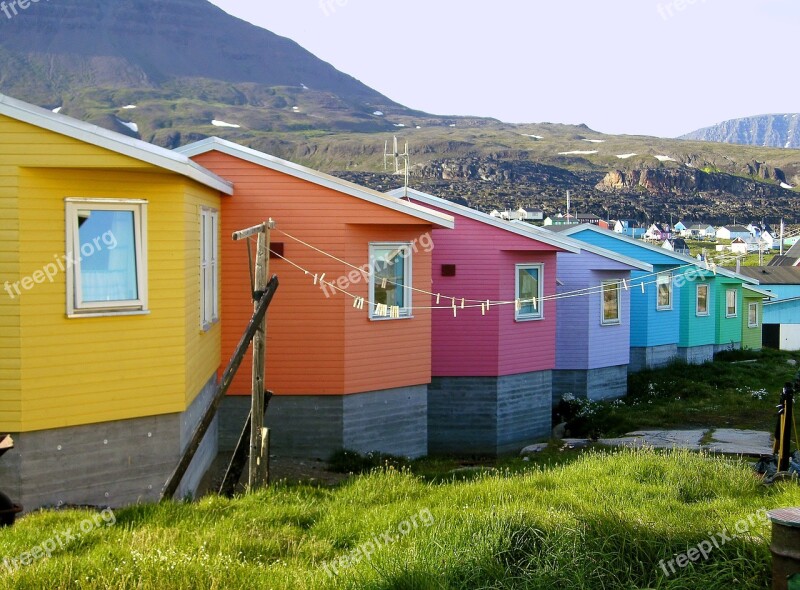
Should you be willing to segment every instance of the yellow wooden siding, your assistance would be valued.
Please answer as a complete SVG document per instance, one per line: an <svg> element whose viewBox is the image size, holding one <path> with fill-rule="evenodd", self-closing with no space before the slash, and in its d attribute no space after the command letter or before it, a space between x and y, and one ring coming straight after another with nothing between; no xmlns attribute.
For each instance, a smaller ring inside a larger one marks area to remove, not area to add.
<svg viewBox="0 0 800 590"><path fill-rule="evenodd" d="M12 283L19 279L19 227L17 203L17 193L18 177L17 168L0 157L0 285L3 289L0 293L0 432L13 432L21 420L21 389L20 376L21 370L19 298L10 296L4 288L6 280Z"/></svg>
<svg viewBox="0 0 800 590"><path fill-rule="evenodd" d="M0 267L2 281L27 277L65 254L65 197L147 199L147 227L149 315L70 319L66 318L66 280L63 272L23 293L13 305L0 301L0 347L3 353L0 370L0 431L32 431L184 411L219 365L219 329L199 335L199 275L189 267L199 264L199 213L199 203L219 208L219 194L180 176L118 154L0 116L0 223L2 227ZM19 201L15 202L15 182L19 184Z"/></svg>
<svg viewBox="0 0 800 590"><path fill-rule="evenodd" d="M185 241L186 246L184 276L185 283L186 335L185 347L189 354L185 364L186 372L186 405L190 404L200 390L215 373L221 362L221 327L219 321L207 331L201 329L201 318L200 229L201 223L200 214L202 206L220 211L220 195L213 190L191 183L186 183L186 199L184 209ZM223 239L217 227L217 244ZM218 263L217 271L218 275L217 287L221 286Z"/></svg>

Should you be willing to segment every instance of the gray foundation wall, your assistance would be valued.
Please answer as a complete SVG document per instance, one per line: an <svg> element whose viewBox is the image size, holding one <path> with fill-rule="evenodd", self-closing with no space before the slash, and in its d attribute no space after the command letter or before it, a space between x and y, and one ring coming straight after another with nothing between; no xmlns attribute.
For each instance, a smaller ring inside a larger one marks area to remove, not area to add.
<svg viewBox="0 0 800 590"><path fill-rule="evenodd" d="M668 345L649 347L631 347L630 363L628 367L628 372L633 373L648 369L664 367L668 365L678 357L677 343Z"/></svg>
<svg viewBox="0 0 800 590"><path fill-rule="evenodd" d="M264 424L270 428L270 453L291 457L326 460L336 451L344 449L365 453L380 452L416 458L427 454L427 385L422 385L343 396L274 396L270 402ZM233 451L250 409L250 397L228 397L223 403L220 414L220 451Z"/></svg>
<svg viewBox="0 0 800 590"><path fill-rule="evenodd" d="M211 397L215 383L214 379L208 383L189 409L184 414L174 414L33 432L12 434L16 446L0 460L0 482L4 491L27 511L41 507L73 504L117 507L158 500L162 487L177 464L180 454ZM179 496L191 494L217 454L217 433L215 424L205 438L179 489Z"/></svg>
<svg viewBox="0 0 800 590"><path fill-rule="evenodd" d="M617 399L626 396L628 391L627 381L628 377L628 365L618 365L620 366L605 367L588 370L559 370L553 371L553 404L557 404L565 393L571 393L577 398L596 400Z"/></svg>
<svg viewBox="0 0 800 590"><path fill-rule="evenodd" d="M435 377L428 389L428 430L429 452L433 454L465 454L494 455L516 451L532 442L549 438L551 431L552 374L549 370L530 373L498 377Z"/></svg>
<svg viewBox="0 0 800 590"><path fill-rule="evenodd" d="M714 345L714 354L725 351L730 350L741 350L742 342L735 342L719 345Z"/></svg>
<svg viewBox="0 0 800 590"><path fill-rule="evenodd" d="M689 364L703 364L712 361L715 353L715 345L704 345L702 346L688 347L678 348L678 354L679 358Z"/></svg>

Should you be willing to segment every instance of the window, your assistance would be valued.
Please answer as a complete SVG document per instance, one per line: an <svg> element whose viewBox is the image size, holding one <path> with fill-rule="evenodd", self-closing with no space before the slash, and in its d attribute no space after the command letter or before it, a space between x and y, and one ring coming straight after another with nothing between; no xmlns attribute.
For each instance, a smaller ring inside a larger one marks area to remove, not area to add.
<svg viewBox="0 0 800 590"><path fill-rule="evenodd" d="M411 289L412 283L411 244L407 243L389 244L378 244L370 244L370 288L371 300L373 304L370 315L371 319L384 319L402 317L410 317L411 311Z"/></svg>
<svg viewBox="0 0 800 590"><path fill-rule="evenodd" d="M543 271L543 265L539 264L522 264L516 266L516 279L515 298L518 302L515 313L515 319L519 321L543 319L543 307L542 303L543 291L543 285L542 281Z"/></svg>
<svg viewBox="0 0 800 590"><path fill-rule="evenodd" d="M726 291L726 317L730 318L738 316L738 302L737 293L736 289L730 289Z"/></svg>
<svg viewBox="0 0 800 590"><path fill-rule="evenodd" d="M610 325L619 324L621 317L620 290L621 286L619 281L606 281L602 283L602 325Z"/></svg>
<svg viewBox="0 0 800 590"><path fill-rule="evenodd" d="M672 308L673 289L672 282L672 272L662 272L657 275L657 311L671 310Z"/></svg>
<svg viewBox="0 0 800 590"><path fill-rule="evenodd" d="M91 199L66 199L67 316L104 314L111 313L147 311L147 272L146 223L147 202L135 200Z"/></svg>
<svg viewBox="0 0 800 590"><path fill-rule="evenodd" d="M218 321L219 315L218 257L219 212L213 209L202 208L200 218L200 237L201 251L200 255L201 265L200 301L201 321L202 330L209 330L212 324Z"/></svg>
<svg viewBox="0 0 800 590"><path fill-rule="evenodd" d="M696 311L696 316L709 316L709 285L705 284L697 284Z"/></svg>
<svg viewBox="0 0 800 590"><path fill-rule="evenodd" d="M756 328L759 326L758 315L758 302L749 303L748 310L748 328Z"/></svg>

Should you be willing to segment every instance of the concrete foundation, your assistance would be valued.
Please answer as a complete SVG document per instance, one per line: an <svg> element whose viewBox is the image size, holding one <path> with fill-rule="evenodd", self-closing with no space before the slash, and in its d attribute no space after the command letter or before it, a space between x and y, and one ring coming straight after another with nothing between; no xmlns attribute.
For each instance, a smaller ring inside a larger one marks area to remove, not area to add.
<svg viewBox="0 0 800 590"><path fill-rule="evenodd" d="M361 453L378 452L415 458L426 455L428 451L427 420L427 385L423 385L342 396L274 396L268 407L265 423L270 429L271 453L292 457L326 460L336 451L346 449ZM224 400L220 413L220 451L233 451L250 408L250 396L232 396Z"/></svg>
<svg viewBox="0 0 800 590"><path fill-rule="evenodd" d="M650 347L631 347L630 362L628 369L629 373L635 373L643 370L663 367L668 365L678 357L678 349L677 344L666 345Z"/></svg>
<svg viewBox="0 0 800 590"><path fill-rule="evenodd" d="M434 377L428 391L428 425L429 453L434 454L458 454L495 455L510 452L516 452L528 444L549 438L551 430L552 371L541 371L516 375L496 377Z"/></svg>
<svg viewBox="0 0 800 590"><path fill-rule="evenodd" d="M741 342L735 342L731 343L714 345L714 354L725 351L730 350L741 350Z"/></svg>
<svg viewBox="0 0 800 590"><path fill-rule="evenodd" d="M186 412L182 413L25 433L12 433L16 446L0 462L0 480L4 492L28 511L38 508L66 505L86 505L116 507L158 500L162 488L175 467L201 416L210 403L217 382L211 379ZM203 475L216 457L218 436L216 419L203 441L176 495L182 497L194 494Z"/></svg>
<svg viewBox="0 0 800 590"><path fill-rule="evenodd" d="M707 362L713 361L713 357L715 353L715 345L702 345L704 346L686 347L678 347L678 357L682 360L689 364L703 364Z"/></svg>
<svg viewBox="0 0 800 590"><path fill-rule="evenodd" d="M628 369L627 365L598 368L589 370L553 370L553 405L557 404L565 393L571 393L577 398L583 398L594 400L617 399L627 395L628 387L627 383Z"/></svg>

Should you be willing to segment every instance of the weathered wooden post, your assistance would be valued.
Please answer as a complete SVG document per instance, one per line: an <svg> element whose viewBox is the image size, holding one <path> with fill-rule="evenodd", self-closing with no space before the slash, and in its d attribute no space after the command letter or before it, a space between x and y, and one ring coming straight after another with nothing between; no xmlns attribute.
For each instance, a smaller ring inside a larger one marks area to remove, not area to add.
<svg viewBox="0 0 800 590"><path fill-rule="evenodd" d="M772 542L770 548L773 559L773 573L772 590L794 590L800 587L800 508L774 509L767 514L772 522Z"/></svg>

